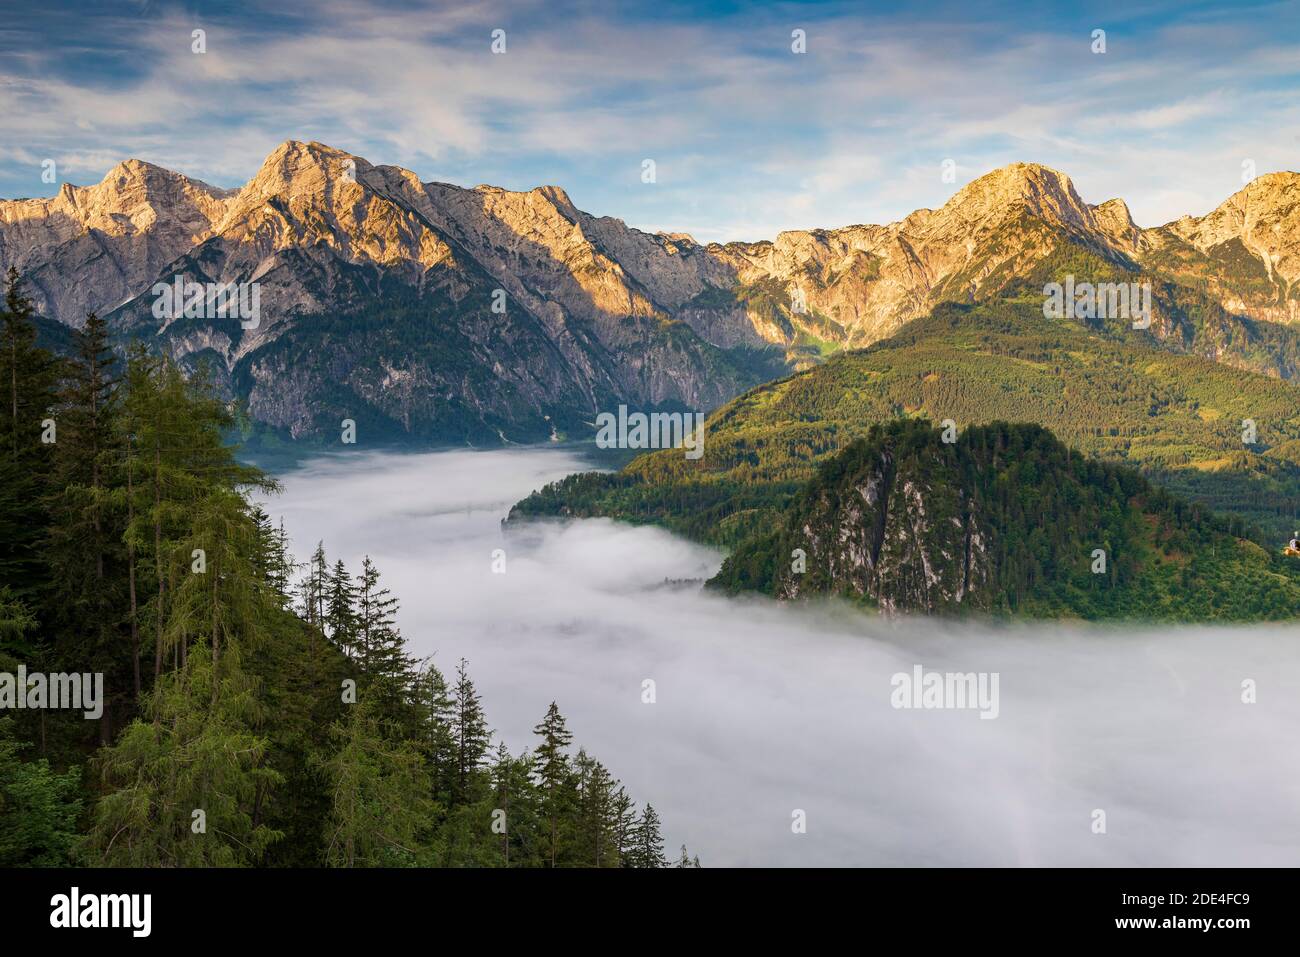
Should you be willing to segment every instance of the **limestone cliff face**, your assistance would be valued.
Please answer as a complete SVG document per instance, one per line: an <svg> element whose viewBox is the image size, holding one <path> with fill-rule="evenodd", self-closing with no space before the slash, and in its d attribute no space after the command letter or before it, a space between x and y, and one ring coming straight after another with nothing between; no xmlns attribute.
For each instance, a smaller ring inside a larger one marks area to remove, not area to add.
<svg viewBox="0 0 1300 957"><path fill-rule="evenodd" d="M1261 176L1210 214L1147 230L1138 228L1122 198L1092 206L1081 199L1068 176L1036 164L1018 163L994 171L964 186L939 210L919 210L893 225L781 233L774 242L710 246L711 253L733 267L740 283L779 282L787 301L797 293L808 305L807 317L790 310L785 331L750 311L749 318L758 332L771 341L791 341L800 328L849 346L863 346L886 337L943 301L967 302L998 295L1009 282L1029 274L1052 253L1067 246L1079 247L1125 271L1146 271L1153 282L1168 280L1199 288L1208 279L1212 300L1230 314L1273 322L1300 322L1300 176L1290 172ZM1168 320L1156 323L1154 333L1176 347L1183 330Z"/></svg>
<svg viewBox="0 0 1300 957"><path fill-rule="evenodd" d="M1101 588L1135 587L1140 556L1150 554L1155 529L1168 521L1201 520L1179 506L1171 512L1136 473L1085 459L1038 425L1001 423L973 426L954 437L920 419L883 422L824 462L799 494L782 507L776 530L758 532L737 544L709 585L729 592L758 591L783 600L836 596L863 602L886 613L1014 612L1026 602L1043 602L1042 607L1085 607ZM1101 580L1094 563L1098 546L1112 558L1108 578Z"/></svg>
<svg viewBox="0 0 1300 957"><path fill-rule="evenodd" d="M913 450L898 457L889 444L883 444L832 481L815 483L806 501L794 511L797 516L783 538L774 591L777 598L794 599L820 593L835 593L867 598L884 612L915 611L932 612L965 604L980 607L988 601L984 592L992 577L987 546L989 532L982 523L972 489L965 487L954 455ZM795 562L796 547L804 552L801 566Z"/></svg>
<svg viewBox="0 0 1300 957"><path fill-rule="evenodd" d="M141 292L167 264L207 237L222 217L231 193L135 159L114 166L99 184L82 188L65 183L52 199L0 201L0 266L16 266L28 280L30 294L43 314L79 328L89 311L106 312Z"/></svg>
<svg viewBox="0 0 1300 957"><path fill-rule="evenodd" d="M1288 171L1258 176L1212 212L1201 218L1186 217L1164 227L1204 252L1232 239L1240 239L1248 249L1254 251L1270 274L1275 273L1290 285L1300 276L1300 194L1300 175Z"/></svg>
<svg viewBox="0 0 1300 957"><path fill-rule="evenodd" d="M812 315L828 317L830 324L819 324L791 311L791 325L847 345L860 346L882 339L942 301L972 301L983 293L986 278L1008 268L1024 273L1051 249L1043 245L1041 231L1026 228L1026 223L1042 224L1060 241L1073 240L1094 246L1106 246L1105 232L1091 208L1079 198L1068 177L1039 165L1018 163L995 171L963 187L940 210L918 210L902 221L885 226L856 226L833 230L785 232L773 242L710 247L713 253L733 266L743 284L775 279L786 289L788 299L797 290Z"/></svg>
<svg viewBox="0 0 1300 957"><path fill-rule="evenodd" d="M1207 282L1216 300L1230 311L1273 322L1300 323L1300 175L1289 171L1260 175L1210 213L1200 218L1186 216L1165 226L1143 232L1140 241L1144 261L1161 267L1176 277Z"/></svg>
<svg viewBox="0 0 1300 957"><path fill-rule="evenodd" d="M1062 249L1086 250L1100 264L1168 283L1151 332L1170 346L1287 377L1294 373L1300 333L1283 327L1261 338L1245 320L1300 324L1300 177L1290 172L1261 176L1207 216L1139 230L1121 199L1089 206L1064 174L1035 164L1015 163L966 184L938 210L918 210L897 223L781 233L773 241L701 245L685 234L649 234L577 209L562 188L542 187L524 192L423 182L407 169L379 165L322 144L288 141L275 150L242 189L225 191L133 159L117 166L95 187L64 186L53 199L0 201L0 268L19 267L42 314L76 327L90 309L108 315L124 334L157 338L178 357L212 359L236 390L266 380L287 354L313 368L294 370L293 380L321 376L327 360L314 354L334 317L364 315L376 321L392 351L373 355L362 341L341 350L367 368L364 394L410 391L404 403L382 413L396 421L418 420L427 401L468 401L489 433L522 413L548 433L556 394L567 409L589 416L611 400L710 408L764 377L816 362L827 348L864 346L889 336L939 303L997 297ZM197 281L260 283L262 315L255 327L219 320L159 320L152 316L152 286L179 273ZM482 399L454 360L411 359L409 341L432 335L480 372L509 367L509 393ZM311 432L302 415L270 410L282 401L302 411L310 403L301 395L261 397L269 419ZM1194 290L1218 310L1194 330L1180 291ZM390 305L409 327L390 330L383 316ZM751 350L774 347L773 356L756 361ZM384 365L408 374L384 378ZM493 307L502 292L508 311Z"/></svg>

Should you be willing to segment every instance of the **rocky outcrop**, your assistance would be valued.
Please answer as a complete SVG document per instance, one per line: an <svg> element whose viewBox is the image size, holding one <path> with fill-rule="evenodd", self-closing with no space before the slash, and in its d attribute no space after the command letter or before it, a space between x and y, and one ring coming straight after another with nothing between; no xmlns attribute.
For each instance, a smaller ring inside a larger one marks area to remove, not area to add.
<svg viewBox="0 0 1300 957"><path fill-rule="evenodd" d="M779 561L773 590L777 598L792 599L827 592L866 598L885 612L934 611L963 604L988 604L984 592L992 577L986 543L990 534L980 521L974 489L963 485L957 455L946 454L937 440L930 449L912 447L897 455L892 440L847 452L832 481L815 481L796 511L798 517L782 538L782 554L789 545L789 561Z"/></svg>
<svg viewBox="0 0 1300 957"><path fill-rule="evenodd" d="M1187 216L1165 226L1141 233L1141 261L1181 281L1207 283L1216 301L1231 312L1278 323L1300 323L1300 175L1287 171L1258 176L1209 214L1198 218Z"/></svg>
<svg viewBox="0 0 1300 957"><path fill-rule="evenodd" d="M1170 518L1144 512L1149 486L1134 474L1090 461L1064 447L1049 431L1035 425L999 423L971 427L958 435L920 420L895 420L879 425L829 459L785 509L780 529L743 540L725 560L709 587L735 592L756 590L783 600L839 595L890 613L1011 612L1027 602L1086 604L1090 589L1129 586L1150 531ZM1118 564L1099 579L1094 549L1100 547Z"/></svg>

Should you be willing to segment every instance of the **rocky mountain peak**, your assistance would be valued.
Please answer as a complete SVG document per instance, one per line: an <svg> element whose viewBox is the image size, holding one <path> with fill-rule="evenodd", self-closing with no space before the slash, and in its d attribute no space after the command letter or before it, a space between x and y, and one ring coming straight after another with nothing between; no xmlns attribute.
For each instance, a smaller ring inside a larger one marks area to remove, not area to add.
<svg viewBox="0 0 1300 957"><path fill-rule="evenodd" d="M1290 301L1290 289L1300 278L1300 174L1284 171L1260 175L1203 217L1185 216L1161 229L1175 235L1205 253L1232 243L1239 243L1246 253L1258 260L1270 280L1279 280L1286 289L1286 300ZM1294 307L1285 317L1294 320Z"/></svg>
<svg viewBox="0 0 1300 957"><path fill-rule="evenodd" d="M302 197L320 196L330 186L338 182L345 183L352 179L360 180L371 165L363 159L320 143L289 140L282 144L266 157L258 171L239 192L242 200L259 200L276 195L290 201Z"/></svg>
<svg viewBox="0 0 1300 957"><path fill-rule="evenodd" d="M1039 164L1018 162L994 170L970 182L955 194L939 211L938 220L950 223L955 219L965 224L1000 222L1025 212L1054 224L1085 228L1095 228L1092 210L1078 195L1070 178L1061 172Z"/></svg>
<svg viewBox="0 0 1300 957"><path fill-rule="evenodd" d="M1141 231L1134 222L1127 204L1121 199L1115 198L1093 207L1092 212L1097 226L1114 245L1127 251L1137 248Z"/></svg>
<svg viewBox="0 0 1300 957"><path fill-rule="evenodd" d="M576 207L566 192L562 187L553 185L535 187L531 192L544 198L565 211L576 213Z"/></svg>
<svg viewBox="0 0 1300 957"><path fill-rule="evenodd" d="M49 232L62 239L93 228L109 236L125 236L147 231L159 223L165 228L183 230L195 241L207 232L224 211L226 201L233 193L137 159L128 159L114 166L96 185L80 187L65 182L53 198L0 202L0 222L23 223L36 234Z"/></svg>

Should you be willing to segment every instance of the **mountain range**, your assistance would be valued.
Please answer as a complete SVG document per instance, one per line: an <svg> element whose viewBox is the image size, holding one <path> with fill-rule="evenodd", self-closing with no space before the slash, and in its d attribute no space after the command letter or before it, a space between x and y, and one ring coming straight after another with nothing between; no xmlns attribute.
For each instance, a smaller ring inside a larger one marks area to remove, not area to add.
<svg viewBox="0 0 1300 957"><path fill-rule="evenodd" d="M1070 274L1082 281L1149 282L1154 290L1151 328L1112 330L1136 341L1273 378L1293 379L1300 365L1300 176L1286 171L1257 177L1212 212L1150 229L1136 227L1122 199L1088 205L1066 175L1035 164L1015 163L966 184L938 210L920 209L896 223L780 233L773 241L701 245L685 234L647 233L579 210L558 186L524 192L423 182L413 173L318 144L288 141L275 150L243 188L227 191L138 160L122 162L93 187L62 186L53 198L0 201L0 268L17 267L51 331L80 325L91 310L105 316L119 338L146 340L190 366L205 362L229 396L245 400L251 418L266 434L286 439L336 441L341 419L351 417L366 440L473 443L590 435L594 414L623 403L643 408L712 410L753 386L890 337L944 303L977 304L998 300L1042 301L1044 284ZM179 274L198 282L260 283L259 320L155 317L153 287Z"/></svg>

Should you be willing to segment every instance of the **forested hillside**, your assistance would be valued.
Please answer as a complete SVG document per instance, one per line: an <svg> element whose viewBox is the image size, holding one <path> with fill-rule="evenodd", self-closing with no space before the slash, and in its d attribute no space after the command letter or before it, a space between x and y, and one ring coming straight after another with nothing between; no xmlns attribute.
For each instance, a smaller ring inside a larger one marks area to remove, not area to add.
<svg viewBox="0 0 1300 957"><path fill-rule="evenodd" d="M137 349L120 363L109 348L105 324L93 315L75 335L75 359L63 362L39 346L30 304L12 270L0 321L0 674L103 673L102 715L8 704L0 714L0 866L517 866L666 867L660 819L649 802L639 808L605 766L578 748L556 704L538 718L536 747L514 755L495 736L463 659L451 676L409 655L397 621L398 603L368 557L357 570L328 560L321 544L304 565L294 561L286 535L250 498L276 489L270 477L239 462L225 439L237 422L203 376L185 376L172 361ZM695 864L682 847L680 866Z"/></svg>
<svg viewBox="0 0 1300 957"><path fill-rule="evenodd" d="M706 455L691 462L674 450L641 455L616 475L576 475L519 503L514 514L608 514L629 520L658 522L709 543L732 545L769 526L818 464L880 423L898 417L925 417L938 424L949 419L957 429L1000 420L1038 423L1087 456L1135 467L1154 483L1213 509L1244 517L1277 545L1290 536L1300 510L1300 391L1288 383L1191 355L1174 355L1129 330L1042 318L1041 302L1007 301L972 306L944 305L888 340L864 350L837 354L816 369L753 389L719 410L707 421Z"/></svg>
<svg viewBox="0 0 1300 957"><path fill-rule="evenodd" d="M1132 470L1090 460L1063 445L1041 426L999 423L973 427L949 441L927 422L903 419L878 426L826 462L788 508L777 530L748 539L732 553L710 585L730 591L757 590L785 599L836 594L890 611L944 613L962 610L1050 617L1228 620L1288 619L1300 612L1300 565L1244 540L1241 520L1224 520L1152 486Z"/></svg>
<svg viewBox="0 0 1300 957"><path fill-rule="evenodd" d="M820 468L844 469L854 443L911 419L924 419L958 437L983 424L1022 421L1047 427L1094 471L1056 476L1067 484L1120 481L1131 500L1120 509L1164 507L1168 491L1175 539L1199 543L1185 555L1195 567L1167 563L1155 540L1144 534L1127 541L1116 581L1134 586L1101 596L1072 536L1079 516L1051 505L1027 511L1036 531L1004 515L999 534L1025 538L1025 554L1009 553L1010 579L998 579L987 609L1021 613L1197 619L1294 617L1300 610L1288 586L1275 593L1263 585L1295 570L1277 554L1292 530L1300 498L1300 396L1289 383L1152 346L1127 328L1043 319L1040 303L1011 300L975 306L946 305L884 342L861 351L837 354L817 368L749 391L707 420L704 458L688 461L678 449L642 454L617 473L582 473L545 487L516 505L510 518L599 515L666 526L694 538L736 550L717 583L785 594L777 558L795 548L781 531L797 518ZM848 588L857 595L881 594L896 606L940 609L950 602L900 597L890 591L908 584L872 580ZM1225 516L1215 527L1244 542L1240 548L1205 538L1209 511ZM1040 502L1061 504L1033 471L1027 486ZM1197 599L1175 600L1173 567L1188 575L1177 588L1200 589ZM997 459L1011 477L1025 478L1012 454ZM844 591L834 576L820 590ZM814 573L800 588L819 590ZM1111 529L1120 541L1123 522Z"/></svg>

